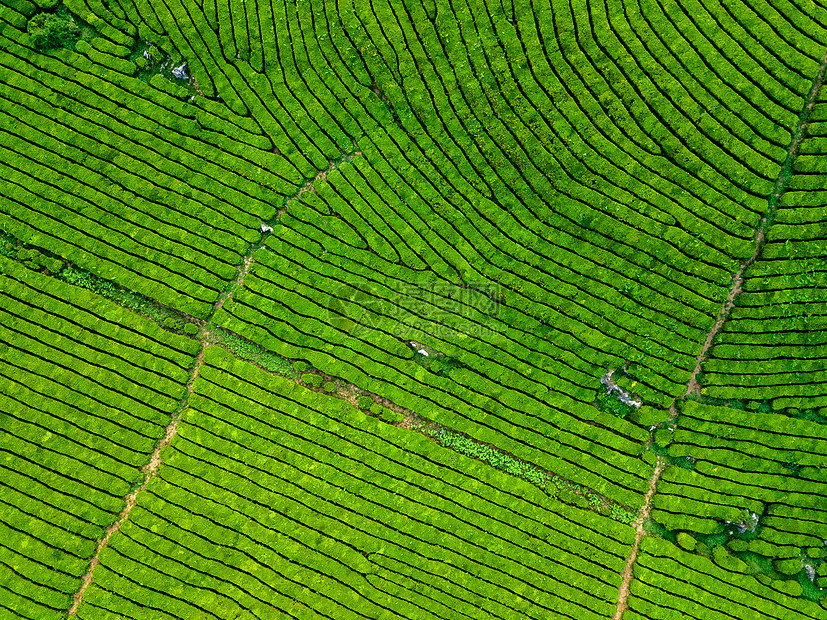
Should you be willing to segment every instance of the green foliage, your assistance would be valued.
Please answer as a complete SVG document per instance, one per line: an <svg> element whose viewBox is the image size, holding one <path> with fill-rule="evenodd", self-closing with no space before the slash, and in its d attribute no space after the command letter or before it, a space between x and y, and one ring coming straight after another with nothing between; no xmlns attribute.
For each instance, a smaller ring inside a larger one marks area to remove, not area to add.
<svg viewBox="0 0 827 620"><path fill-rule="evenodd" d="M669 530L660 523L648 517L643 523L643 526L646 531L653 535L673 543L677 543L677 537L675 533Z"/></svg>
<svg viewBox="0 0 827 620"><path fill-rule="evenodd" d="M667 454L666 456L671 464L689 470L694 470L695 464L691 457L687 456L672 457Z"/></svg>
<svg viewBox="0 0 827 620"><path fill-rule="evenodd" d="M455 450L460 453L487 463L512 475L523 478L543 489L547 486L548 479L547 474L535 466L515 458L503 452L486 445L481 444L466 436L459 433L442 428L438 428L430 433L442 446Z"/></svg>
<svg viewBox="0 0 827 620"><path fill-rule="evenodd" d="M689 534L685 532L679 532L676 537L677 543L679 546L688 551L693 551L696 547L697 542L695 538Z"/></svg>
<svg viewBox="0 0 827 620"><path fill-rule="evenodd" d="M777 560L774 563L776 570L785 575L794 575L802 570L802 562L800 558L796 557L787 559Z"/></svg>
<svg viewBox="0 0 827 620"><path fill-rule="evenodd" d="M738 558L728 552L727 547L723 546L717 546L712 549L712 556L715 563L726 570L733 572L746 572L747 568L747 564Z"/></svg>
<svg viewBox="0 0 827 620"><path fill-rule="evenodd" d="M184 333L190 336L194 336L198 333L199 329L197 324L190 322L184 323L183 329Z"/></svg>
<svg viewBox="0 0 827 620"><path fill-rule="evenodd" d="M598 397L597 402L598 406L602 411L621 418L625 418L635 410L635 407L626 404L620 401L615 394L611 394L601 393Z"/></svg>
<svg viewBox="0 0 827 620"><path fill-rule="evenodd" d="M633 512L617 504L612 503L609 507L609 515L614 519L625 524L630 525L637 519L637 515Z"/></svg>
<svg viewBox="0 0 827 620"><path fill-rule="evenodd" d="M791 458L781 464L784 468L788 470L791 476L796 477L799 475L802 466L797 462Z"/></svg>
<svg viewBox="0 0 827 620"><path fill-rule="evenodd" d="M332 393L336 391L337 391L337 386L336 382L332 381L328 381L323 383L323 389L325 392Z"/></svg>
<svg viewBox="0 0 827 620"><path fill-rule="evenodd" d="M18 246L19 242L14 236L4 231L0 230L0 255L13 259L17 258Z"/></svg>
<svg viewBox="0 0 827 620"><path fill-rule="evenodd" d="M220 338L220 344L234 355L242 359L250 361L271 372L290 377L296 376L289 360L230 333L224 332Z"/></svg>
<svg viewBox="0 0 827 620"><path fill-rule="evenodd" d="M167 316L163 321L162 325L166 328L175 331L181 331L184 325L183 321L179 318L174 316Z"/></svg>
<svg viewBox="0 0 827 620"><path fill-rule="evenodd" d="M827 416L818 409L812 408L807 408L803 409L791 409L792 416L796 418L813 422L820 424L827 425ZM822 410L827 411L827 407Z"/></svg>
<svg viewBox="0 0 827 620"><path fill-rule="evenodd" d="M381 404L377 403L373 403L369 408L370 412L374 415L379 415L383 413L384 408Z"/></svg>
<svg viewBox="0 0 827 620"><path fill-rule="evenodd" d="M480 443L464 435L439 427L425 431L442 445L470 457L478 459L512 475L522 478L555 496L562 502L602 512L608 511L608 515L613 519L626 524L632 524L637 517L635 513L614 502L607 502L600 496L590 492L582 486L556 476L551 478L546 472L532 465L489 446Z"/></svg>
<svg viewBox="0 0 827 620"><path fill-rule="evenodd" d="M83 34L74 17L61 5L52 13L41 12L34 15L28 20L27 31L34 46L41 50L48 50L62 47L69 49L73 49L75 45L81 38Z"/></svg>
<svg viewBox="0 0 827 620"><path fill-rule="evenodd" d="M667 447L671 441L672 437L672 432L668 429L664 428L660 428L655 431L654 437L654 441L659 445L663 447Z"/></svg>
<svg viewBox="0 0 827 620"><path fill-rule="evenodd" d="M362 395L358 397L357 403L359 408L363 410L367 410L371 408L374 404L374 400L369 396L365 395Z"/></svg>
<svg viewBox="0 0 827 620"><path fill-rule="evenodd" d="M293 362L293 370L298 373L302 373L312 369L312 365L306 361L302 360L298 360Z"/></svg>
<svg viewBox="0 0 827 620"><path fill-rule="evenodd" d="M401 412L397 412L392 410L388 408L383 408L381 415L381 419L386 422L390 424L398 424L404 420L404 416Z"/></svg>
<svg viewBox="0 0 827 620"><path fill-rule="evenodd" d="M741 539L733 539L727 542L726 546L733 551L739 553L745 552L749 550L749 542L745 540Z"/></svg>
<svg viewBox="0 0 827 620"><path fill-rule="evenodd" d="M757 403L757 411L760 413L772 413L773 411L772 403L768 400L764 400Z"/></svg>
<svg viewBox="0 0 827 620"><path fill-rule="evenodd" d="M123 288L111 281L97 276L88 271L60 263L62 267L57 274L58 278L72 285L84 288L115 302L127 309L149 318L166 328L175 331L186 329L185 325L191 324L184 319L180 313L161 306L154 301L138 293ZM254 345L244 346L233 340L229 346L233 346L240 351L247 351L246 355L253 355L252 350L260 350ZM197 333L197 325L194 331L190 335ZM269 359L265 354L261 359ZM236 341L243 342L236 337ZM251 356L244 359L252 359ZM57 267L57 263L52 266Z"/></svg>
<svg viewBox="0 0 827 620"><path fill-rule="evenodd" d="M161 323L165 318L173 313L164 309L159 308L156 303L142 295L120 287L113 282L99 277L87 271L71 266L65 266L57 276L66 282L92 291L106 298L116 302L128 309L145 315Z"/></svg>
<svg viewBox="0 0 827 620"><path fill-rule="evenodd" d="M323 376L315 374L310 373L306 373L301 375L301 381L310 386L315 388L321 387L324 380Z"/></svg>
<svg viewBox="0 0 827 620"><path fill-rule="evenodd" d="M55 257L47 256L37 249L21 247L17 249L15 258L29 268L38 271L43 269L52 274L59 273L64 265L62 261Z"/></svg>
<svg viewBox="0 0 827 620"><path fill-rule="evenodd" d="M669 417L669 412L661 409L657 409L648 405L644 405L629 414L629 420L644 427L649 427L666 421Z"/></svg>

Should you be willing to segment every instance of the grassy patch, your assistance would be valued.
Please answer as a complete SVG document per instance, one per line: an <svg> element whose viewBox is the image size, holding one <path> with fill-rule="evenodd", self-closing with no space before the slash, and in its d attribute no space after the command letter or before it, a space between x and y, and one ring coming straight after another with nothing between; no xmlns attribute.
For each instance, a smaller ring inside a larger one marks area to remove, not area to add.
<svg viewBox="0 0 827 620"><path fill-rule="evenodd" d="M225 331L221 336L219 343L236 357L255 363L268 371L295 379L300 378L295 370L291 361L250 342Z"/></svg>

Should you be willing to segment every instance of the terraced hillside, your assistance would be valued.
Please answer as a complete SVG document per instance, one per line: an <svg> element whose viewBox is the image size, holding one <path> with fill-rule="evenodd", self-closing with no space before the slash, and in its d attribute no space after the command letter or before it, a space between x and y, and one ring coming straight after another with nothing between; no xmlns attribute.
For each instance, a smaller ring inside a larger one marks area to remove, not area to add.
<svg viewBox="0 0 827 620"><path fill-rule="evenodd" d="M0 525L0 618L377 618L827 619L827 362L827 245L827 7L810 0L421 0L322 1L0 0L0 451Z"/></svg>

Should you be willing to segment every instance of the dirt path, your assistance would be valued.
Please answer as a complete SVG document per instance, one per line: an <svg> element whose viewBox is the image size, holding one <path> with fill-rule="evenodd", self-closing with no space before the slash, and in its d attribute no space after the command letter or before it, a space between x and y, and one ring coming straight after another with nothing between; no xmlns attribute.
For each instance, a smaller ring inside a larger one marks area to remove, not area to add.
<svg viewBox="0 0 827 620"><path fill-rule="evenodd" d="M667 462L659 457L652 477L649 481L649 488L645 496L643 505L639 511L638 517L633 525L636 529L636 535L622 575L622 580L619 590L618 604L612 620L620 620L628 605L627 601L630 591L630 586L633 575L633 569L637 556L641 540L646 533L644 525L650 514L653 497L656 491L657 483L662 473L666 469Z"/></svg>
<svg viewBox="0 0 827 620"><path fill-rule="evenodd" d="M99 557L101 552L108 544L110 537L119 530L122 524L127 520L130 513L136 504L137 497L146 487L149 482L158 472L162 464L161 452L171 441L177 432L178 423L184 410L188 407L189 397L193 391L194 382L197 377L202 364L206 346L206 342L197 356L186 386L187 392L185 397L173 415L164 435L151 455L149 463L142 468L144 475L144 480L141 485L124 498L125 505L116 522L107 527L104 537L99 540L95 553L90 562L89 568L83 577L82 584L79 590L75 593L73 603L68 613L69 617L75 616L86 590L93 581L94 570L99 564Z"/></svg>
<svg viewBox="0 0 827 620"><path fill-rule="evenodd" d="M758 257L765 243L765 232L758 232L756 236L756 248L754 252L747 260L742 263L733 278L729 294L723 303L712 329L707 334L701 351L696 358L696 364L690 377L684 397L691 395L696 395L700 393L700 388L697 379L714 340L729 316L734 306L736 298L742 291L745 271Z"/></svg>
<svg viewBox="0 0 827 620"><path fill-rule="evenodd" d="M284 206L278 210L273 220L263 223L263 234L260 241L251 245L238 268L237 276L229 285L226 291L222 293L214 304L210 319L221 309L228 299L232 298L236 290L242 286L254 260L254 255L258 249L264 247L266 239L272 231L272 224L286 212L289 205L300 198L302 194L308 191L315 193L316 191L314 184L318 181L325 180L328 174L340 167L343 163L349 162L363 154L358 148L351 153L345 154L339 159L330 161L328 169L319 171L314 178L305 182L296 193L286 199Z"/></svg>
<svg viewBox="0 0 827 620"><path fill-rule="evenodd" d="M229 285L226 291L222 293L214 304L212 312L209 317L210 321L215 315L221 309L228 299L232 298L234 293L239 287L243 286L244 280L250 269L254 259L253 260L254 253L264 245L264 239L256 244L251 244L250 248L244 256L242 261L238 268L236 277Z"/></svg>

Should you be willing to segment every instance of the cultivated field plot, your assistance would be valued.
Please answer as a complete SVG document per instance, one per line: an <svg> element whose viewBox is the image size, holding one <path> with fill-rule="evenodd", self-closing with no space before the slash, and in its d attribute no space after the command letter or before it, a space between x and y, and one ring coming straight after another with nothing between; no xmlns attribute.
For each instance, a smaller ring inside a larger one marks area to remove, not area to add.
<svg viewBox="0 0 827 620"><path fill-rule="evenodd" d="M684 620L827 618L827 89L827 5L801 0L0 0L0 559L0 618L406 618Z"/></svg>
<svg viewBox="0 0 827 620"><path fill-rule="evenodd" d="M0 545L2 580L0 584L0 615L6 617L63 618L92 556L107 527L118 520L128 494L143 478L141 471L185 393L189 367L193 362L193 341L161 330L158 326L88 292L34 272L0 256L0 371L2 414L2 476L0 480Z"/></svg>
<svg viewBox="0 0 827 620"><path fill-rule="evenodd" d="M517 481L468 458L437 448L424 437L365 416L344 402L275 377L214 347L207 350L190 406L163 456L164 467L149 485L119 535L112 540L77 616L84 618L116 618L140 608L152 609L155 618L194 617L256 618L302 616L333 618L542 618L555 612L565 617L600 618L611 614L633 529L608 518L557 504L527 482Z"/></svg>

